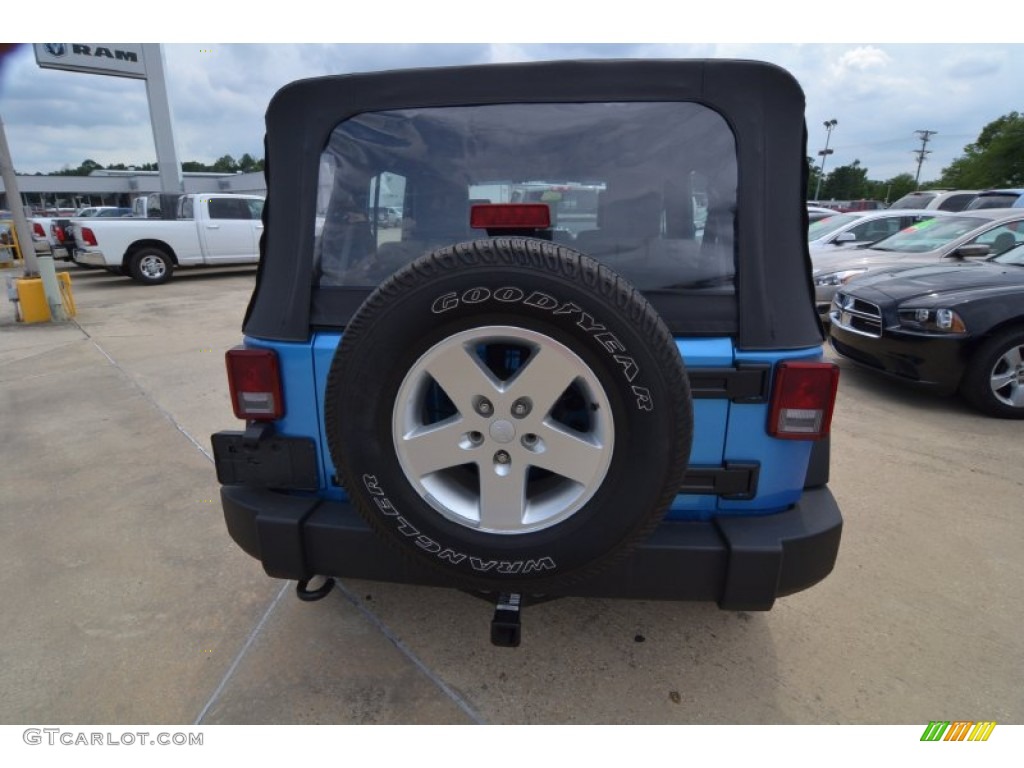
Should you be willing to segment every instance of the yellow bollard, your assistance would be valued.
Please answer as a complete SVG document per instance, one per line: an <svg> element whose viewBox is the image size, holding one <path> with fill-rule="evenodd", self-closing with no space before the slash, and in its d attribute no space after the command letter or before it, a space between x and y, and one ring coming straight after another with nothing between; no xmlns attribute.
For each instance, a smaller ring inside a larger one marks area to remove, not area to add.
<svg viewBox="0 0 1024 768"><path fill-rule="evenodd" d="M18 303L20 310L19 321L27 323L49 322L52 318L43 287L41 278L20 278L14 280L18 297ZM75 317L76 309L71 288L70 274L60 271L57 275L64 309L68 317Z"/></svg>

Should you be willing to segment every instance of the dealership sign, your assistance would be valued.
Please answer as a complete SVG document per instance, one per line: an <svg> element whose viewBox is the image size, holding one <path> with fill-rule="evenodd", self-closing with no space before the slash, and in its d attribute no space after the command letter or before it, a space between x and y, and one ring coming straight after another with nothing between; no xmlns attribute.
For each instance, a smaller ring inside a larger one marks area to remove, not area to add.
<svg viewBox="0 0 1024 768"><path fill-rule="evenodd" d="M75 43L51 43L47 44L33 44L37 64L42 68L57 69L142 79L146 79L147 75L141 44Z"/></svg>

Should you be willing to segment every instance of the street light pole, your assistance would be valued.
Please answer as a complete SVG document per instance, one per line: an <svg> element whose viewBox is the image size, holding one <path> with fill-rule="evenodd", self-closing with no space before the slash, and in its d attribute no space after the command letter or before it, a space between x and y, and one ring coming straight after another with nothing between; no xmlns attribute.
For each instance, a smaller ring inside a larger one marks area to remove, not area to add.
<svg viewBox="0 0 1024 768"><path fill-rule="evenodd" d="M838 123L837 119L831 119L823 123L827 133L825 148L818 152L822 159L815 194L815 201L820 200L820 190L824 174L824 169L827 155L833 154L833 150L829 150L829 145L831 133Z"/></svg>

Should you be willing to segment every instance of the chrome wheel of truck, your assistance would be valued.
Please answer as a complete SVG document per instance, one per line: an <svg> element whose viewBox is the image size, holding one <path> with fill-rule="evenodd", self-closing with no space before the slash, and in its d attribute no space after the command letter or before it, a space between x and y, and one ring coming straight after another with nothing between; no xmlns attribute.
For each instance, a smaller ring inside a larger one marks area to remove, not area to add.
<svg viewBox="0 0 1024 768"><path fill-rule="evenodd" d="M151 247L141 249L130 257L128 269L129 273L136 281L146 284L160 284L168 281L172 274L174 263L170 256L163 250Z"/></svg>

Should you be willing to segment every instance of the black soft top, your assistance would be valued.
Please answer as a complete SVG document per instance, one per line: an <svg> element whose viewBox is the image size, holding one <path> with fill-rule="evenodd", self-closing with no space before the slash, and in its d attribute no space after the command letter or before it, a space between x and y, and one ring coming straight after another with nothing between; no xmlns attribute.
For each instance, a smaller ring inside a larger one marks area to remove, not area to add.
<svg viewBox="0 0 1024 768"><path fill-rule="evenodd" d="M464 66L323 77L289 83L273 97L266 115L266 177L268 190L259 274L243 327L245 335L279 341L305 341L316 323L321 290L313 284L313 256L321 154L337 124L361 113L413 108L519 103L686 101L701 103L721 114L735 134L738 157L736 295L691 303L684 297L648 295L674 333L736 336L739 349L787 349L820 345L822 336L814 306L806 232L806 139L803 92L793 77L783 69L763 62L718 60L595 60ZM368 290L353 289L331 305L351 313L368 294Z"/></svg>

